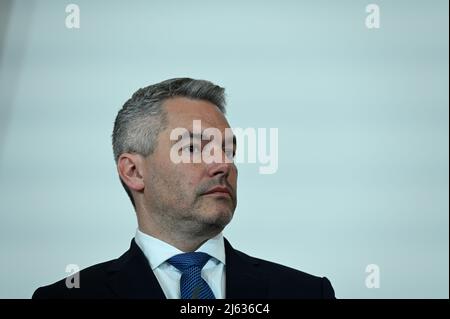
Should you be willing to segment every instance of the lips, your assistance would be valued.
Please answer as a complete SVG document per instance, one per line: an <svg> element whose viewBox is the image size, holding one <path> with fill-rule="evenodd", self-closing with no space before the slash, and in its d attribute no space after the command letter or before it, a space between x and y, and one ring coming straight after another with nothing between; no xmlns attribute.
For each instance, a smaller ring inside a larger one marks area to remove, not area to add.
<svg viewBox="0 0 450 319"><path fill-rule="evenodd" d="M232 196L232 194L228 187L221 186L217 186L212 188L211 189L204 193L204 195L211 194L228 194L231 198Z"/></svg>

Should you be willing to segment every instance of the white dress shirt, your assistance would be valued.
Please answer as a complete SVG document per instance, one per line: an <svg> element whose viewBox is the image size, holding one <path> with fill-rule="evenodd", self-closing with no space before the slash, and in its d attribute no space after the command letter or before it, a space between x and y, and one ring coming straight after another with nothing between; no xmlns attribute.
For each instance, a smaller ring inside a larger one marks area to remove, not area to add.
<svg viewBox="0 0 450 319"><path fill-rule="evenodd" d="M180 286L181 272L166 261L174 256L183 252L167 243L149 235L144 233L137 229L135 239L136 243L143 252L147 259L167 299L180 299ZM207 241L200 247L195 252L203 252L208 254L212 257L202 269L201 275L210 287L216 299L225 299L225 252L223 235L221 233Z"/></svg>

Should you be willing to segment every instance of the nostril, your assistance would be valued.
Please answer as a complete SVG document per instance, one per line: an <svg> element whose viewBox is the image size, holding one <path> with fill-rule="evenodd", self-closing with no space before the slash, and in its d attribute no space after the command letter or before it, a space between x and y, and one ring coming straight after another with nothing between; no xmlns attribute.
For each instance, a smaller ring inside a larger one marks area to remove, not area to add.
<svg viewBox="0 0 450 319"><path fill-rule="evenodd" d="M228 174L224 171L217 171L213 173L213 176L220 175L226 175Z"/></svg>
<svg viewBox="0 0 450 319"><path fill-rule="evenodd" d="M220 164L212 165L209 170L209 175L211 176L224 175L226 178L229 174L230 170L229 165L222 163Z"/></svg>

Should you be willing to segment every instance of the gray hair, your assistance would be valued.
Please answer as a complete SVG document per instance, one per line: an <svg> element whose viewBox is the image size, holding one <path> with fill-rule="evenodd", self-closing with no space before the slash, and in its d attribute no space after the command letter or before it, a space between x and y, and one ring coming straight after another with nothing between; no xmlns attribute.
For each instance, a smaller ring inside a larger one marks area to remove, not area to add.
<svg viewBox="0 0 450 319"><path fill-rule="evenodd" d="M114 157L117 165L119 156L124 153L136 153L145 156L152 154L156 147L158 134L167 127L167 113L163 108L163 102L169 98L178 97L184 97L196 100L205 100L217 106L223 114L227 113L225 108L226 102L224 93L225 89L206 80L199 80L188 78L174 78L139 89L132 96L123 106L121 110L119 111L115 120L112 138ZM135 207L133 198L129 189L121 180L122 184L131 200Z"/></svg>

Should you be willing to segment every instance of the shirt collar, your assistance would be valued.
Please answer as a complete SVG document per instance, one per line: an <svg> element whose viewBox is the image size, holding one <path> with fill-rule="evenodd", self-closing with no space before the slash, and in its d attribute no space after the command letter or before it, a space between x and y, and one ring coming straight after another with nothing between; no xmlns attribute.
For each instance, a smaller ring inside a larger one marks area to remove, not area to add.
<svg viewBox="0 0 450 319"><path fill-rule="evenodd" d="M183 252L171 245L150 235L144 233L138 229L137 229L135 237L136 244L140 247L149 262L150 265L153 271L170 258ZM203 252L208 254L225 265L225 254L223 234L219 232L219 234L203 243L195 252Z"/></svg>

